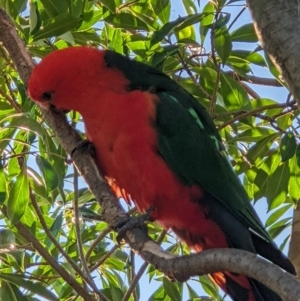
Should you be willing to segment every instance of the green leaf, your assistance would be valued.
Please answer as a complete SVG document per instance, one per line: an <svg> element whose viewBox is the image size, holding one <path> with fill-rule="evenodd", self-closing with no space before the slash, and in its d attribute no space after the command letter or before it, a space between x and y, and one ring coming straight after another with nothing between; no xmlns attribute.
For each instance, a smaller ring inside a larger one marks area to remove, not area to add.
<svg viewBox="0 0 300 301"><path fill-rule="evenodd" d="M19 14L26 9L26 5L27 1L21 0L16 0L12 1L10 0L8 0L3 2L2 4L0 0L0 6L3 6L10 16L14 19L16 19L18 14Z"/></svg>
<svg viewBox="0 0 300 301"><path fill-rule="evenodd" d="M103 17L103 13L102 10L92 10L88 12L84 12L82 22L78 30L82 31L84 30L91 29L91 27L95 24ZM77 32L79 31L75 32L78 34L82 33L84 32Z"/></svg>
<svg viewBox="0 0 300 301"><path fill-rule="evenodd" d="M0 101L0 118L6 117L6 116L15 112L11 105L8 104L8 103ZM4 66L3 67L4 69Z"/></svg>
<svg viewBox="0 0 300 301"><path fill-rule="evenodd" d="M53 18L61 14L67 13L69 8L68 7L67 2L64 0L40 0L43 5L45 10L50 17Z"/></svg>
<svg viewBox="0 0 300 301"><path fill-rule="evenodd" d="M278 133L274 133L267 136L260 140L248 149L247 156L248 160L252 163L255 163L257 166L262 161L269 151L271 145L278 136Z"/></svg>
<svg viewBox="0 0 300 301"><path fill-rule="evenodd" d="M228 58L231 52L232 48L231 38L228 32L227 28L223 27L223 28L216 30L215 29L214 38L214 45L216 50L222 61L223 65L224 65Z"/></svg>
<svg viewBox="0 0 300 301"><path fill-rule="evenodd" d="M288 189L289 195L295 204L300 200L300 169L298 165L297 164L297 160L296 155L294 156L289 161L290 174L289 181L289 191Z"/></svg>
<svg viewBox="0 0 300 301"><path fill-rule="evenodd" d="M60 232L62 228L63 220L63 212L60 212L57 216L50 228L51 229L49 229L53 236L53 237L57 238L57 237ZM49 250L50 248L52 243L50 239L47 236L45 240L45 245L46 245Z"/></svg>
<svg viewBox="0 0 300 301"><path fill-rule="evenodd" d="M211 26L214 20L214 12L215 8L212 2L208 2L204 7L202 11L203 17L200 22L200 32L201 44L204 44L205 39L210 26Z"/></svg>
<svg viewBox="0 0 300 301"><path fill-rule="evenodd" d="M226 25L229 21L230 19L230 15L231 17L230 13L224 13L226 14L221 14L221 15L216 21L214 24L214 28L215 30L219 30L224 29Z"/></svg>
<svg viewBox="0 0 300 301"><path fill-rule="evenodd" d="M7 195L6 179L3 166L0 160L0 206L3 205L6 199Z"/></svg>
<svg viewBox="0 0 300 301"><path fill-rule="evenodd" d="M29 202L29 190L28 179L26 174L25 163L23 169L17 177L12 185L7 203L7 213L8 217L12 224L14 224L19 221L24 214L26 209Z"/></svg>
<svg viewBox="0 0 300 301"><path fill-rule="evenodd" d="M260 167L255 178L254 182L259 189L255 195L254 194L255 200L261 199L260 198L267 195L266 191L267 191L268 182L270 181L270 177L274 172L277 168L280 162L280 156L279 152L275 152L269 156L264 162L262 162Z"/></svg>
<svg viewBox="0 0 300 301"><path fill-rule="evenodd" d="M283 163L284 162L288 160L294 156L296 149L297 145L296 143L296 139L293 133L294 132L288 132L286 133L285 133L281 140L280 147L280 152Z"/></svg>
<svg viewBox="0 0 300 301"><path fill-rule="evenodd" d="M244 180L243 178L243 183L246 191L250 199L253 199L256 192L257 193L259 189L255 184L254 181L256 174L257 176L257 171L255 168L251 168L251 169L246 170Z"/></svg>
<svg viewBox="0 0 300 301"><path fill-rule="evenodd" d="M0 296L0 300L19 301L29 301L29 299L25 296L23 294L16 285L13 284L9 282L2 280L1 283Z"/></svg>
<svg viewBox="0 0 300 301"><path fill-rule="evenodd" d="M4 280L13 284L17 286L20 286L32 293L40 296L48 300L53 301L58 301L57 297L51 292L38 282L33 282L28 280L28 278L20 275L0 273L0 279Z"/></svg>
<svg viewBox="0 0 300 301"><path fill-rule="evenodd" d="M184 17L180 17L177 19L173 21L171 21L165 24L158 30L153 33L151 41L151 45L153 45L159 42L165 38L170 32L174 30L177 34L181 31L182 31L184 36L187 33L184 33L184 29L196 23L201 21L201 19L205 16L202 14L194 14ZM193 36L193 34L189 36Z"/></svg>
<svg viewBox="0 0 300 301"><path fill-rule="evenodd" d="M191 15L189 14L197 13L197 8L194 2L194 0L183 0L182 3L183 4L185 9L187 13L187 14Z"/></svg>
<svg viewBox="0 0 300 301"><path fill-rule="evenodd" d="M22 114L24 113L20 114L11 115L10 118L12 118L12 119L11 123L7 125L7 128L18 128L16 129L22 128L22 130L28 130L33 132L38 135L42 136L43 134L43 130L41 124L39 123L35 120L29 117L27 113ZM0 139L3 139L3 137L1 137L1 128L0 130ZM4 122L7 120L3 119L2 122ZM5 129L4 127L3 131Z"/></svg>
<svg viewBox="0 0 300 301"><path fill-rule="evenodd" d="M86 32L72 32L72 35L74 39L75 43L82 45L87 44L93 42L100 42L100 38L98 34L94 32L88 32L84 31Z"/></svg>
<svg viewBox="0 0 300 301"><path fill-rule="evenodd" d="M280 75L281 77L281 72L279 71L277 67L270 58L266 52L264 53L265 55L265 59L267 63L268 67L268 68L271 73L275 78L279 79Z"/></svg>
<svg viewBox="0 0 300 301"><path fill-rule="evenodd" d="M296 149L295 153L297 165L300 169L300 144L298 144Z"/></svg>
<svg viewBox="0 0 300 301"><path fill-rule="evenodd" d="M181 296L179 291L178 288L174 282L170 282L165 276L163 279L163 286L165 291L172 301L181 301Z"/></svg>
<svg viewBox="0 0 300 301"><path fill-rule="evenodd" d="M179 18L173 21L171 21L165 24L158 30L153 33L151 40L151 45L153 45L159 42L165 38L177 25L183 22L186 18L187 17L179 17Z"/></svg>
<svg viewBox="0 0 300 301"><path fill-rule="evenodd" d="M200 24L200 25L205 27L208 26L212 25L214 18L214 10L215 12L214 6L212 2L208 2L204 7L202 11L202 14L205 16L201 19Z"/></svg>
<svg viewBox="0 0 300 301"><path fill-rule="evenodd" d="M13 244L15 244L15 235L11 230L7 229L0 229L0 246L8 245Z"/></svg>
<svg viewBox="0 0 300 301"><path fill-rule="evenodd" d="M76 17L80 17L82 15L84 6L84 0L66 0L66 1L68 5L70 14Z"/></svg>
<svg viewBox="0 0 300 301"><path fill-rule="evenodd" d="M29 10L30 15L29 20L30 30L30 34L33 35L39 30L42 23L38 8L37 3L38 2L31 2L30 5L30 12Z"/></svg>
<svg viewBox="0 0 300 301"><path fill-rule="evenodd" d="M290 112L291 113L284 114L283 116L279 116L276 120L276 122L278 126L279 127L283 130L285 130L290 127L293 121L294 114Z"/></svg>
<svg viewBox="0 0 300 301"><path fill-rule="evenodd" d="M164 47L159 51L155 52L153 56L151 61L151 65L158 68L168 56L170 56L177 52L180 48L182 46L178 45L169 45Z"/></svg>
<svg viewBox="0 0 300 301"><path fill-rule="evenodd" d="M194 26L188 26L186 27L185 27L179 31L175 30L176 35L178 40L178 42L189 44L196 44L195 39L196 41L196 36Z"/></svg>
<svg viewBox="0 0 300 301"><path fill-rule="evenodd" d="M278 103L274 100L266 98L261 98L257 99L253 99L251 102L251 106L253 110L254 109L261 108L265 106L277 104Z"/></svg>
<svg viewBox="0 0 300 301"><path fill-rule="evenodd" d="M205 276L200 276L199 279L202 286L202 287L206 293L210 296L211 296L216 299L219 299L219 290L217 285L213 282L209 276L203 275Z"/></svg>
<svg viewBox="0 0 300 301"><path fill-rule="evenodd" d="M67 32L68 31L76 29L79 23L80 19L69 14L69 13L65 13L52 18L50 22L46 24L33 36L33 40L36 41L42 39L58 36L63 34Z"/></svg>
<svg viewBox="0 0 300 301"><path fill-rule="evenodd" d="M226 62L226 66L227 65L239 74L244 77L247 77L247 73L251 72L250 64L248 61L235 56L230 55L227 60Z"/></svg>
<svg viewBox="0 0 300 301"><path fill-rule="evenodd" d="M233 56L240 57L240 58L248 61L253 64L260 66L265 67L267 66L266 62L263 56L260 54L256 52L245 50L232 50L231 55Z"/></svg>
<svg viewBox="0 0 300 301"><path fill-rule="evenodd" d="M220 76L221 84L221 91L225 105L229 111L242 109L249 108L250 104L248 95L244 88L239 84L232 78L226 74L221 72Z"/></svg>
<svg viewBox="0 0 300 301"><path fill-rule="evenodd" d="M48 192L52 192L55 188L56 189L59 183L59 180L56 172L52 165L43 157L38 155L36 157L36 162L43 176L43 179L48 191Z"/></svg>
<svg viewBox="0 0 300 301"><path fill-rule="evenodd" d="M198 300L194 298L198 298L199 296L195 290L187 283L189 282L184 283L186 284L189 296L189 300L191 301L194 300ZM203 300L200 297L199 301Z"/></svg>
<svg viewBox="0 0 300 301"><path fill-rule="evenodd" d="M151 3L153 9L155 13L162 22L164 24L168 22L170 18L171 8L171 2L168 0L152 0Z"/></svg>
<svg viewBox="0 0 300 301"><path fill-rule="evenodd" d="M112 25L116 28L119 28L129 30L142 30L149 31L149 28L147 24L138 18L128 13L123 12L116 14L112 14L112 13L104 19L104 21Z"/></svg>
<svg viewBox="0 0 300 301"><path fill-rule="evenodd" d="M198 14L194 14L186 16L184 21L180 24L174 28L175 32L181 31L183 29L190 26L195 24L201 21L205 16L204 14L200 13Z"/></svg>
<svg viewBox="0 0 300 301"><path fill-rule="evenodd" d="M111 41L108 46L108 49L111 49L119 53L123 53L123 44L124 44L121 32L121 29L115 29L114 32L113 37Z"/></svg>
<svg viewBox="0 0 300 301"><path fill-rule="evenodd" d="M281 233L281 232L290 227L291 223L291 218L289 217L290 218L285 218L277 222L271 226L268 230L269 233L273 240L274 239Z"/></svg>
<svg viewBox="0 0 300 301"><path fill-rule="evenodd" d="M265 227L269 227L276 222L277 222L282 215L287 212L287 210L291 208L291 204L285 204L273 212L268 218L265 224Z"/></svg>
<svg viewBox="0 0 300 301"><path fill-rule="evenodd" d="M116 4L114 0L100 0L101 3L106 7L113 13L117 12L116 11Z"/></svg>
<svg viewBox="0 0 300 301"><path fill-rule="evenodd" d="M258 40L254 27L253 23L248 23L250 24L246 24L240 27L233 32L231 34L231 38L232 42L250 42L250 43L254 42L258 42Z"/></svg>
<svg viewBox="0 0 300 301"><path fill-rule="evenodd" d="M269 206L269 210L273 209L277 207L283 203L286 199L288 191L289 176L290 176L289 166L288 161L284 163L280 164L274 172L270 177L267 183L266 195Z"/></svg>

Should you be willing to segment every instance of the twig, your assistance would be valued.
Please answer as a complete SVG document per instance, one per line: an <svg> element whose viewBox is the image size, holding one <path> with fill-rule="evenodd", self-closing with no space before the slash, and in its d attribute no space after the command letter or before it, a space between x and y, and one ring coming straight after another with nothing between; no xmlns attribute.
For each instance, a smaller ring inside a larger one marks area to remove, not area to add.
<svg viewBox="0 0 300 301"><path fill-rule="evenodd" d="M221 71L220 64L219 64L215 67L217 67L217 75L215 84L212 97L211 98L210 104L209 113L212 119L213 118L215 117L215 112L217 96L218 86L219 88L220 75Z"/></svg>
<svg viewBox="0 0 300 301"><path fill-rule="evenodd" d="M207 99L211 99L211 97L198 82L184 60L180 52L178 52L178 56L183 67L183 68L187 73L195 85L200 91Z"/></svg>
<svg viewBox="0 0 300 301"><path fill-rule="evenodd" d="M149 265L148 262L144 262L135 276L132 281L130 286L124 295L122 299L122 301L128 301L131 295L135 289L138 282L144 273L148 266Z"/></svg>
<svg viewBox="0 0 300 301"><path fill-rule="evenodd" d="M144 273L149 264L148 262L144 262L135 276L132 281L128 289L124 295L122 301L128 301L132 292L134 291L137 284ZM161 244L167 232L166 230L162 230L162 231L157 241L158 244Z"/></svg>
<svg viewBox="0 0 300 301"><path fill-rule="evenodd" d="M17 222L14 226L16 227L22 237L28 241L32 243L32 244L36 250L44 259L62 278L65 281L84 299L82 300L87 300L96 301L90 293L81 286L72 275L67 272L52 256L41 244L34 236L21 222ZM1 209L2 213L7 217L7 209L4 204Z"/></svg>
<svg viewBox="0 0 300 301"><path fill-rule="evenodd" d="M269 109L282 108L291 107L292 110L296 110L298 108L295 104L295 100L294 102L291 102L287 105L286 103L280 104L275 104L269 105L249 111L242 110L238 111L229 112L218 114L218 116L216 116L216 118L224 116L236 115L235 117L226 122L219 126L218 125L218 130L220 130L236 121L249 116L255 115L255 114Z"/></svg>
<svg viewBox="0 0 300 301"><path fill-rule="evenodd" d="M100 266L114 253L119 247L118 245L114 245L98 262L92 266L90 268L91 272L92 271L96 270Z"/></svg>
<svg viewBox="0 0 300 301"><path fill-rule="evenodd" d="M74 198L73 205L74 209L75 225L75 229L77 244L78 254L82 264L83 273L89 281L88 283L96 294L104 301L109 301L109 300L98 288L92 278L88 267L85 258L83 250L83 246L81 237L80 224L79 210L78 181L78 172L74 165Z"/></svg>
<svg viewBox="0 0 300 301"><path fill-rule="evenodd" d="M135 269L135 254L132 249L131 251L130 249L130 260L131 264L130 273L130 287L133 283L135 278L136 278ZM136 283L133 287L132 291L133 299L135 301L137 301L136 287ZM144 265L146 263L145 261ZM128 292L129 291L125 292L128 293ZM147 265L148 267L148 262Z"/></svg>
<svg viewBox="0 0 300 301"><path fill-rule="evenodd" d="M89 280L85 276L77 265L72 259L64 250L59 243L52 234L47 225L34 195L31 189L30 190L30 196L31 202L36 212L40 222L47 236L54 245L57 250L58 250L71 266L77 274L81 277L89 284Z"/></svg>
<svg viewBox="0 0 300 301"><path fill-rule="evenodd" d="M242 76L238 75L233 71L227 71L223 73L225 73L235 79L238 77L239 80L248 82L252 84L256 84L261 85L276 87L283 87L283 86L277 79L271 78L265 78L252 75L248 74L246 76Z"/></svg>
<svg viewBox="0 0 300 301"><path fill-rule="evenodd" d="M78 256L79 256L82 266L82 270L85 275L89 278L92 283L94 281L91 279L89 270L86 263L83 251L83 246L81 236L80 224L79 209L79 199L78 190L79 192L78 183L78 173L77 169L73 166L74 175L73 179L74 195L73 203L74 213L74 219L76 238Z"/></svg>
<svg viewBox="0 0 300 301"><path fill-rule="evenodd" d="M104 229L100 235L94 240L87 251L85 255L85 261L88 262L91 255L91 254L95 248L99 243L99 242L103 240L104 238L111 230L110 228L106 228L108 229Z"/></svg>
<svg viewBox="0 0 300 301"><path fill-rule="evenodd" d="M246 7L245 5L242 9L237 15L228 27L228 32L234 24L246 9Z"/></svg>
<svg viewBox="0 0 300 301"><path fill-rule="evenodd" d="M259 99L261 98L258 93L257 93L245 83L240 81L239 84L246 90L247 94L248 94L254 99Z"/></svg>

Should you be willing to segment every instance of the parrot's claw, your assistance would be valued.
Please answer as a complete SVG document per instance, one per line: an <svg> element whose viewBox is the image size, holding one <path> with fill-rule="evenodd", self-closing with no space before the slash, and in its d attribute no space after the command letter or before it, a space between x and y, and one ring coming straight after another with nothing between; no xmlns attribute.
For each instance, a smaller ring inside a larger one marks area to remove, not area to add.
<svg viewBox="0 0 300 301"><path fill-rule="evenodd" d="M96 157L96 151L94 145L89 140L85 139L86 140L81 140L72 151L70 157L71 155L71 159L75 153L76 152L80 151L81 152L89 152L92 157Z"/></svg>
<svg viewBox="0 0 300 301"><path fill-rule="evenodd" d="M116 239L118 243L118 244L123 245L124 243L124 237L126 236L126 232L131 229L136 228L147 229L145 222L154 221L151 217L151 213L155 210L151 207L150 209L146 211L147 212L138 216L128 217L118 221L114 228L118 233Z"/></svg>

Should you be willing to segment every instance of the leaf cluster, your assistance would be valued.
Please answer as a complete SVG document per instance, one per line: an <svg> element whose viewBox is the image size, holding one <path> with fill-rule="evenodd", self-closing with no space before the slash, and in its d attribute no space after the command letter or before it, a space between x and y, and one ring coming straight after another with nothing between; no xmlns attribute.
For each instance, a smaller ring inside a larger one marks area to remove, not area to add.
<svg viewBox="0 0 300 301"><path fill-rule="evenodd" d="M290 96L275 66L259 45L252 23L244 23L240 16L247 13L244 1L234 0L218 0L200 3L190 0L174 2L166 0L57 0L17 1L0 0L0 4L11 17L20 36L33 57L38 61L52 51L75 45L88 45L119 52L160 69L177 81L207 108L220 132L234 169L242 179L250 198L256 202L266 199L272 213L265 222L273 239L291 225L291 219L284 214L300 200L300 170L299 111ZM2 207L0 238L0 277L1 283L0 300L37 300L37 296L50 300L81 300L78 294L27 240L18 233L15 224L22 223L61 266L90 294L104 296L109 300L143 300L144 293L140 287L139 280L147 266L136 267L141 264L130 251L116 246L115 236L101 220L101 208L84 184L74 185L78 180L72 166L65 163L67 155L54 136L51 128L44 124L40 111L27 97L25 85L20 79L4 48L0 44L0 203ZM182 300L183 291L188 293L190 300L204 300L189 281L186 285L170 282L152 267L147 267L149 281L159 284L148 300ZM221 300L220 292L209 277L201 276L195 280L213 300ZM162 240L168 250L180 255L188 254L189 250L169 233ZM284 92L285 99L264 98L254 84L263 85L270 90L279 89ZM80 114L70 112L67 119L84 136ZM148 230L154 239L158 238L162 230L155 225ZM79 214L79 227L75 226L75 213ZM183 6L178 17L174 12L179 5ZM270 79L261 76L266 68ZM288 241L287 237L282 240L281 248ZM83 244L77 244L79 238Z"/></svg>

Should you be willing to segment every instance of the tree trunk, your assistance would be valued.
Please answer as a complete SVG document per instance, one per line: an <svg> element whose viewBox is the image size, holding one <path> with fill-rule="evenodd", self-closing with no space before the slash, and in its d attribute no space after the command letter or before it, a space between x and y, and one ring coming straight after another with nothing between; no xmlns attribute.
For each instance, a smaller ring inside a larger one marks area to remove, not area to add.
<svg viewBox="0 0 300 301"><path fill-rule="evenodd" d="M287 84L289 89L297 101L300 109L300 20L300 2L296 0L247 0L248 5L253 18L256 31L264 49L270 56L273 61L281 71L283 77ZM298 275L300 275L300 209L299 206L294 210L292 232L290 246L289 257L295 266Z"/></svg>
<svg viewBox="0 0 300 301"><path fill-rule="evenodd" d="M300 25L299 6L297 0L247 0L248 5L253 18L256 31L264 49L271 57L274 62L280 69L283 77L287 84L289 89L297 101L300 108Z"/></svg>

